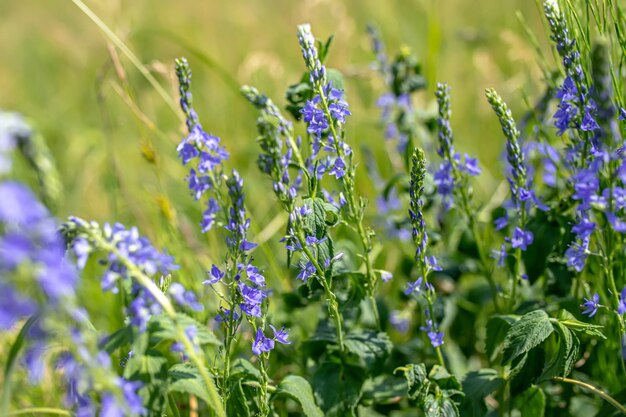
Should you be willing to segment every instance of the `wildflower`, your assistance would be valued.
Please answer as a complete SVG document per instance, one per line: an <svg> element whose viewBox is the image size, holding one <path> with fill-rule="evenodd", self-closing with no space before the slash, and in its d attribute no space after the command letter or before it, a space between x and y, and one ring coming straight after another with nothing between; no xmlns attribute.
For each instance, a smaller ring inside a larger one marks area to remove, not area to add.
<svg viewBox="0 0 626 417"><path fill-rule="evenodd" d="M218 282L224 277L225 273L220 270L215 264L213 264L210 271L208 273L210 278L207 280L203 281L204 286L205 285L212 285Z"/></svg>
<svg viewBox="0 0 626 417"><path fill-rule="evenodd" d="M500 249L501 250L492 250L491 254L490 256L495 259L497 259L497 264L498 268L503 268L505 264L505 260L507 256L506 246L503 242Z"/></svg>
<svg viewBox="0 0 626 417"><path fill-rule="evenodd" d="M338 180L345 176L345 170L346 166L342 158L341 157L337 157L334 164L332 170L331 168L330 174L335 176Z"/></svg>
<svg viewBox="0 0 626 417"><path fill-rule="evenodd" d="M519 202L519 189L527 189L527 170L518 140L520 135L511 112L506 104L494 89L488 89L486 92L487 99L498 117L504 134L507 139L506 149L507 155L507 160L510 168L511 178L509 178L509 182L511 190L511 194L514 202Z"/></svg>
<svg viewBox="0 0 626 417"><path fill-rule="evenodd" d="M597 310L600 306L599 302L600 298L598 293L595 293L590 300L586 298L584 298L585 302L580 306L585 308L585 309L582 314L588 315L589 317L593 317L597 312Z"/></svg>
<svg viewBox="0 0 626 417"><path fill-rule="evenodd" d="M284 327L284 326L279 330L277 331L275 327L270 324L269 327L273 330L274 334L274 340L282 344L289 344L293 343L287 340L289 336L287 332Z"/></svg>
<svg viewBox="0 0 626 417"><path fill-rule="evenodd" d="M437 326L430 317L426 319L426 326L420 327L420 330L427 332L427 335L433 347L437 348L438 347L444 344L444 333L437 331ZM430 314L428 310L426 310L427 317L429 317Z"/></svg>
<svg viewBox="0 0 626 417"><path fill-rule="evenodd" d="M514 231L513 236L510 240L512 248L521 248L521 250L526 250L528 245L532 244L533 240L533 233L529 231L526 231L518 227L516 227Z"/></svg>
<svg viewBox="0 0 626 417"><path fill-rule="evenodd" d="M230 320L231 312L231 310L225 309L221 309L218 313L215 318L216 322L225 322ZM238 321L240 317L240 315L234 310L232 311L233 319L233 320Z"/></svg>
<svg viewBox="0 0 626 417"><path fill-rule="evenodd" d="M383 282L387 282L391 280L393 278L393 274L391 272L385 271L380 271L381 279Z"/></svg>
<svg viewBox="0 0 626 417"><path fill-rule="evenodd" d="M397 331L404 334L409 330L410 320L401 312L396 310L392 310L389 317L390 323Z"/></svg>
<svg viewBox="0 0 626 417"><path fill-rule="evenodd" d="M203 306L197 300L195 293L192 291L186 290L182 284L178 283L172 283L170 287L168 288L168 292L172 298L178 305L183 306L187 306L195 311L203 311Z"/></svg>
<svg viewBox="0 0 626 417"><path fill-rule="evenodd" d="M619 115L618 120L622 121L626 121L626 109L624 108L620 108L619 111Z"/></svg>
<svg viewBox="0 0 626 417"><path fill-rule="evenodd" d="M416 147L412 156L412 163L410 177L410 202L409 217L412 227L412 234L414 242L417 247L415 257L417 261L424 258L428 238L422 212L423 203L421 199L423 192L423 183L425 175L425 160L423 151Z"/></svg>
<svg viewBox="0 0 626 417"><path fill-rule="evenodd" d="M496 232L497 231L501 230L507 227L508 225L509 220L508 216L508 212L505 212L504 216L499 218L495 219L494 224Z"/></svg>
<svg viewBox="0 0 626 417"><path fill-rule="evenodd" d="M305 24L298 26L298 38L305 63L310 73L310 82L315 86L323 86L326 82L326 69L321 63L319 59L317 50L315 46L315 38L311 32L311 28L309 24Z"/></svg>
<svg viewBox="0 0 626 417"><path fill-rule="evenodd" d="M263 299L267 297L267 294L262 291L262 290L250 287L243 283L240 283L239 286L240 291L243 298L248 305L259 305L262 303Z"/></svg>
<svg viewBox="0 0 626 417"><path fill-rule="evenodd" d="M566 251L565 255L567 262L567 266L571 267L578 272L581 272L584 268L588 254L587 252L589 241L584 239L581 244L573 242Z"/></svg>
<svg viewBox="0 0 626 417"><path fill-rule="evenodd" d="M617 313L621 315L622 314L626 313L626 287L624 287L621 292L619 296L619 301L617 309Z"/></svg>
<svg viewBox="0 0 626 417"><path fill-rule="evenodd" d="M316 273L316 271L315 267L311 261L309 261L305 263L307 264L301 264L301 269L297 276L297 279L299 279L305 282L307 281L309 277L310 277Z"/></svg>
<svg viewBox="0 0 626 417"><path fill-rule="evenodd" d="M275 344L274 340L266 337L263 332L260 328L258 328L255 339L252 346L252 352L256 355L260 355L264 352L268 352L272 350Z"/></svg>
<svg viewBox="0 0 626 417"><path fill-rule="evenodd" d="M420 294L421 290L422 292L423 277L420 276L417 280L412 283L410 283L404 291L405 295L410 295L414 293Z"/></svg>

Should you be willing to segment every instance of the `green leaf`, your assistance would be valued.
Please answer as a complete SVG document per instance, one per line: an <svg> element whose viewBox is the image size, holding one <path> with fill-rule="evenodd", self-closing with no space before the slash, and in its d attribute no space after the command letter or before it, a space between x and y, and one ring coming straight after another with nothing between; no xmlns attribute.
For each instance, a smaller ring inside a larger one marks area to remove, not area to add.
<svg viewBox="0 0 626 417"><path fill-rule="evenodd" d="M408 391L407 389L408 398L418 404L423 404L425 401L430 389L430 382L427 375L425 364L411 364L406 366L404 372L408 385Z"/></svg>
<svg viewBox="0 0 626 417"><path fill-rule="evenodd" d="M331 82L333 87L340 90L344 90L344 78L342 74L339 70L331 68L327 68L327 77L330 82Z"/></svg>
<svg viewBox="0 0 626 417"><path fill-rule="evenodd" d="M391 375L380 375L366 381L363 387L363 395L361 403L372 404L385 404L389 402L395 403L399 399L405 396L407 392L407 381L403 378Z"/></svg>
<svg viewBox="0 0 626 417"><path fill-rule="evenodd" d="M286 396L298 402L302 407L303 413L308 417L322 417L325 415L315 402L312 389L308 381L300 376L294 375L288 375L280 382L274 395L275 397Z"/></svg>
<svg viewBox="0 0 626 417"><path fill-rule="evenodd" d="M241 378L230 384L230 392L227 399L226 408L228 415L236 416L247 417L252 415L247 401L245 393L242 386Z"/></svg>
<svg viewBox="0 0 626 417"><path fill-rule="evenodd" d="M320 198L307 198L302 202L312 209L312 214L305 218L305 227L308 233L313 235L318 239L325 241L316 245L317 258L317 262L323 266L327 259L331 259L334 255L334 248L332 240L328 233L328 223L336 223L338 217L338 213L334 207L331 209L329 204Z"/></svg>
<svg viewBox="0 0 626 417"><path fill-rule="evenodd" d="M507 333L504 342L503 363L506 364L511 362L523 354L542 343L554 330L549 317L545 311L541 310L537 310L524 315L515 323L512 326Z"/></svg>
<svg viewBox="0 0 626 417"><path fill-rule="evenodd" d="M12 383L11 379L19 352L24 344L25 339L28 332L35 322L39 319L39 315L35 314L28 318L20 330L14 342L11 346L6 361L4 372L2 395L0 406L0 411L9 413L8 412L11 394Z"/></svg>
<svg viewBox="0 0 626 417"><path fill-rule="evenodd" d="M459 411L455 403L448 397L442 394L436 396L430 395L426 400L424 404L424 412L427 417L460 417Z"/></svg>
<svg viewBox="0 0 626 417"><path fill-rule="evenodd" d="M526 272L530 283L534 283L544 272L548 264L548 258L553 252L555 247L562 237L562 229L558 222L549 219L546 213L538 211L538 214L527 224L527 229L532 232L535 237L534 241L523 253L523 260Z"/></svg>
<svg viewBox="0 0 626 417"><path fill-rule="evenodd" d="M486 347L486 353L490 361L493 361L499 352L500 352L507 333L515 322L517 318L507 315L496 315L489 319L487 324Z"/></svg>
<svg viewBox="0 0 626 417"><path fill-rule="evenodd" d="M247 380L260 381L260 373L258 369L252 363L247 360L242 358L237 358L233 363L230 369L230 380L235 380L240 379Z"/></svg>
<svg viewBox="0 0 626 417"><path fill-rule="evenodd" d="M545 412L546 400L544 392L538 387L533 385L522 393L514 397L513 402L514 407L520 411L520 417L543 417Z"/></svg>
<svg viewBox="0 0 626 417"><path fill-rule="evenodd" d="M326 416L335 416L340 417L353 416L357 405L361 396L361 390L365 379L365 375L362 369L347 365L331 362L325 362L318 368L313 377L312 384L318 404Z"/></svg>
<svg viewBox="0 0 626 417"><path fill-rule="evenodd" d="M145 382L149 382L157 379L161 379L168 360L159 352L155 350L150 350L144 354L136 354L128 359L124 368L124 378L135 380L140 380Z"/></svg>
<svg viewBox="0 0 626 417"><path fill-rule="evenodd" d="M209 405L212 406L212 402L206 386L197 368L188 363L180 363L172 366L169 370L170 383L168 387L168 392L179 392L194 395L201 399Z"/></svg>
<svg viewBox="0 0 626 417"><path fill-rule="evenodd" d="M159 339L170 340L174 341L179 339L178 333L176 329L176 322L182 329L184 329L190 326L195 326L197 330L194 340L197 344L202 345L208 344L215 345L220 345L221 343L213 333L204 325L187 315L182 313L177 313L175 323L173 319L163 314L153 316L150 320L148 328L151 335Z"/></svg>
<svg viewBox="0 0 626 417"><path fill-rule="evenodd" d="M120 329L119 329L107 337L99 344L99 348L111 354L116 350L121 347L131 343L133 339L133 331L132 326L126 326Z"/></svg>
<svg viewBox="0 0 626 417"><path fill-rule="evenodd" d="M606 339L605 335L600 331L604 326L590 324L577 320L569 311L565 310L561 310L559 313L558 322L563 325L572 330L577 332L581 332L593 336L597 336Z"/></svg>
<svg viewBox="0 0 626 417"><path fill-rule="evenodd" d="M466 375L463 381L463 390L465 397L461 406L462 415L469 417L484 417L487 412L487 408L485 404L485 397L496 391L503 385L504 381L498 374L496 370L490 368L486 368L478 371L470 372Z"/></svg>
<svg viewBox="0 0 626 417"><path fill-rule="evenodd" d="M160 415L162 410L165 405L167 390L167 359L158 351L154 350L150 350L144 354L138 354L127 360L124 369L124 377L129 380L136 381L140 381L144 384L137 393L143 398L143 403L147 410L149 415Z"/></svg>
<svg viewBox="0 0 626 417"><path fill-rule="evenodd" d="M386 333L367 330L359 330L348 333L345 339L345 346L347 350L358 358L358 365L370 370L381 366L389 355L393 347L393 345Z"/></svg>
<svg viewBox="0 0 626 417"><path fill-rule="evenodd" d="M555 325L557 338L555 336L557 348L550 359L546 363L543 371L538 381L543 381L548 380L555 376L567 376L571 371L578 357L580 346L580 341L574 332L558 321Z"/></svg>

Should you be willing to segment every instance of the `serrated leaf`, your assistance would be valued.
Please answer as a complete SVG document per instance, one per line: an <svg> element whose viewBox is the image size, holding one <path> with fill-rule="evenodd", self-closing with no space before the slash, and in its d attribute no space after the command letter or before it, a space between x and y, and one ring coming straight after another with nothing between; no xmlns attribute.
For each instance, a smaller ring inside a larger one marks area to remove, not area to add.
<svg viewBox="0 0 626 417"><path fill-rule="evenodd" d="M511 362L523 354L542 343L554 330L549 317L545 311L541 310L537 310L524 315L515 323L512 326L507 333L504 342L503 363L506 364Z"/></svg>
<svg viewBox="0 0 626 417"><path fill-rule="evenodd" d="M318 404L326 416L335 416L339 417L352 416L361 396L361 391L365 378L365 374L362 369L347 365L342 365L338 363L329 362L325 362L318 368L313 377L312 384Z"/></svg>
<svg viewBox="0 0 626 417"><path fill-rule="evenodd" d="M172 366L168 372L170 380L171 381L168 387L168 392L179 392L194 395L202 400L210 406L212 406L211 399L206 386L198 370L192 365L188 363L180 363Z"/></svg>
<svg viewBox="0 0 626 417"><path fill-rule="evenodd" d="M386 333L367 330L358 330L348 333L345 339L345 346L347 350L358 358L358 365L370 370L379 366L387 359L393 347L393 345Z"/></svg>
<svg viewBox="0 0 626 417"><path fill-rule="evenodd" d="M543 417L545 413L546 399L543 390L536 386L532 386L515 397L513 400L514 407L520 411L520 417Z"/></svg>
<svg viewBox="0 0 626 417"><path fill-rule="evenodd" d="M486 345L485 347L487 355L490 361L493 361L499 352L503 347L502 345L505 339L507 333L516 321L516 317L505 315L496 315L489 319L487 326Z"/></svg>
<svg viewBox="0 0 626 417"><path fill-rule="evenodd" d="M465 397L461 406L462 415L469 417L484 417L487 412L487 408L485 404L485 397L496 391L503 385L504 381L498 374L496 370L489 368L477 371L468 373L465 377L462 384Z"/></svg>
<svg viewBox="0 0 626 417"><path fill-rule="evenodd" d="M177 313L176 318L176 324L172 318L163 314L153 316L150 320L148 328L151 335L159 339L176 341L179 337L176 328L177 323L183 329L191 326L195 326L197 330L194 342L200 345L210 344L213 345L220 345L221 341L204 325L187 315L182 313Z"/></svg>
<svg viewBox="0 0 626 417"><path fill-rule="evenodd" d="M571 371L578 357L580 345L580 341L573 331L560 323L556 323L557 337L557 342L558 348L553 354L552 358L547 361L541 376L538 380L539 382L548 380L555 376L567 376Z"/></svg>
<svg viewBox="0 0 626 417"><path fill-rule="evenodd" d="M389 375L380 375L372 379L368 379L365 383L363 389L363 398L362 403L366 403L383 404L389 402L397 402L398 399L404 397L407 392L407 383L405 379L400 377Z"/></svg>
<svg viewBox="0 0 626 417"><path fill-rule="evenodd" d="M236 416L241 417L247 417L252 415L252 414L248 405L245 393L241 384L241 380L239 379L230 384L230 392L226 404L226 408L228 415Z"/></svg>
<svg viewBox="0 0 626 417"><path fill-rule="evenodd" d="M308 381L300 376L294 375L288 375L279 384L274 395L277 397L284 396L288 397L298 402L302 407L303 413L308 417L323 417L324 414L320 408L316 404L312 389Z"/></svg>
<svg viewBox="0 0 626 417"><path fill-rule="evenodd" d="M424 404L424 412L427 417L459 417L459 411L455 403L448 397L444 395L440 395L436 397L432 395L429 395Z"/></svg>
<svg viewBox="0 0 626 417"><path fill-rule="evenodd" d="M559 313L558 322L570 329L577 332L581 332L593 336L597 336L606 339L604 335L600 330L604 327L599 325L595 325L577 320L569 311L565 310L561 310Z"/></svg>
<svg viewBox="0 0 626 417"><path fill-rule="evenodd" d="M408 398L418 404L423 404L425 401L430 389L430 382L427 375L425 364L410 364L405 367L404 373L408 384L407 391Z"/></svg>
<svg viewBox="0 0 626 417"><path fill-rule="evenodd" d="M461 384L456 377L448 372L447 369L439 365L434 365L429 373L428 378L433 381L438 385L441 390L448 391L454 391L461 392Z"/></svg>

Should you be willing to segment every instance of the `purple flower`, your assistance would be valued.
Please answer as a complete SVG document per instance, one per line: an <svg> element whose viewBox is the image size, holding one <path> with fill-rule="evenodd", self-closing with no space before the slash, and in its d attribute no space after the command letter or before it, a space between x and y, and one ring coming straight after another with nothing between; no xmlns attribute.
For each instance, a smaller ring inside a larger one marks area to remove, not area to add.
<svg viewBox="0 0 626 417"><path fill-rule="evenodd" d="M284 326L279 330L277 331L275 327L270 324L269 327L273 330L274 334L274 339L278 342L282 344L289 344L293 343L287 340L289 336L287 332L284 327Z"/></svg>
<svg viewBox="0 0 626 417"><path fill-rule="evenodd" d="M618 218L615 214L610 212L605 212L606 216L610 223L614 231L618 232L619 233L626 233L626 222Z"/></svg>
<svg viewBox="0 0 626 417"><path fill-rule="evenodd" d="M261 317L261 309L260 304L255 304L243 303L245 304L240 304L240 308L247 316Z"/></svg>
<svg viewBox="0 0 626 417"><path fill-rule="evenodd" d="M466 154L464 155L465 159L465 163L463 167L465 171L466 172L471 176L476 176L480 174L481 173L481 169L478 165L478 159L476 158L471 157Z"/></svg>
<svg viewBox="0 0 626 417"><path fill-rule="evenodd" d="M195 311L203 311L203 306L197 300L195 293L192 291L186 290L182 284L175 282L169 287L168 292L172 298L178 305L182 306L186 306L190 308Z"/></svg>
<svg viewBox="0 0 626 417"><path fill-rule="evenodd" d="M37 307L35 303L22 295L16 292L12 287L0 281L0 330L9 330L17 321L23 317L29 316L35 313L37 309Z"/></svg>
<svg viewBox="0 0 626 417"><path fill-rule="evenodd" d="M321 96L317 95L311 100L307 100L305 107L301 111L304 120L307 124L307 133L320 137L322 136L323 131L329 127L329 124L323 111L317 107L317 104L321 102Z"/></svg>
<svg viewBox="0 0 626 417"><path fill-rule="evenodd" d="M415 293L419 294L422 290L423 277L419 277L417 280L412 283L410 283L404 291L404 294L409 295Z"/></svg>
<svg viewBox="0 0 626 417"><path fill-rule="evenodd" d="M620 296L619 297L619 302L617 310L618 314L622 314L626 313L626 287L624 287L621 292Z"/></svg>
<svg viewBox="0 0 626 417"><path fill-rule="evenodd" d="M260 305L264 299L268 296L262 290L247 286L243 283L240 283L239 287L243 298L246 304L253 305Z"/></svg>
<svg viewBox="0 0 626 417"><path fill-rule="evenodd" d="M528 245L532 244L533 240L533 233L529 231L525 231L517 226L514 231L513 236L510 240L512 248L521 248L521 250L526 250Z"/></svg>
<svg viewBox="0 0 626 417"><path fill-rule="evenodd" d="M573 242L565 252L565 256L567 261L567 265L572 268L578 272L581 272L584 268L588 254L587 255L588 240L583 240L583 245Z"/></svg>
<svg viewBox="0 0 626 417"><path fill-rule="evenodd" d="M341 157L337 157L331 170L330 169L330 174L335 176L338 180L339 179L345 176L345 170L346 166L342 158Z"/></svg>
<svg viewBox="0 0 626 417"><path fill-rule="evenodd" d="M16 182L6 181L0 183L0 196L3 196L0 200L0 221L9 224L13 223L19 226L24 226L29 227L48 217L48 211L36 198L32 192L26 187Z"/></svg>
<svg viewBox="0 0 626 417"><path fill-rule="evenodd" d="M393 274L391 272L385 271L380 271L381 279L383 282L387 282L391 280L393 278Z"/></svg>
<svg viewBox="0 0 626 417"><path fill-rule="evenodd" d="M299 279L305 282L307 281L309 277L310 277L316 273L316 269L312 262L310 261L309 261L305 264L301 264L301 269L297 276L297 279Z"/></svg>
<svg viewBox="0 0 626 417"><path fill-rule="evenodd" d="M498 268L503 268L505 264L505 260L507 256L506 246L503 242L500 250L492 250L491 254L490 256L495 259L497 259L497 264Z"/></svg>
<svg viewBox="0 0 626 417"><path fill-rule="evenodd" d="M204 286L205 285L212 285L218 282L224 277L225 273L220 270L215 264L213 264L210 271L208 273L210 278L207 280L203 281Z"/></svg>
<svg viewBox="0 0 626 417"><path fill-rule="evenodd" d="M585 302L580 306L585 308L585 309L582 314L589 315L587 316L592 317L597 313L597 309L599 308L599 302L600 298L598 293L595 293L592 297L591 301L590 299L584 298Z"/></svg>
<svg viewBox="0 0 626 417"><path fill-rule="evenodd" d="M618 120L625 121L626 121L626 109L624 108L620 108L619 111L619 115Z"/></svg>
<svg viewBox="0 0 626 417"><path fill-rule="evenodd" d="M406 317L400 312L396 310L392 310L390 314L389 319L391 325L399 332L403 334L407 332L409 328L410 320Z"/></svg>
<svg viewBox="0 0 626 417"><path fill-rule="evenodd" d="M587 111L585 114L580 128L581 128L582 131L591 131L600 129L600 127L591 114Z"/></svg>
<svg viewBox="0 0 626 417"><path fill-rule="evenodd" d="M497 231L501 230L507 227L508 225L509 218L508 217L508 212L505 212L505 216L495 219L494 224L496 232Z"/></svg>
<svg viewBox="0 0 626 417"><path fill-rule="evenodd" d="M274 348L275 344L274 340L266 337L263 332L260 328L258 328L255 339L252 346L252 352L256 355L260 355L264 352L269 352Z"/></svg>
<svg viewBox="0 0 626 417"><path fill-rule="evenodd" d="M442 332L428 331L427 335L433 347L437 347L442 346L444 342L443 337L444 339L444 333Z"/></svg>
<svg viewBox="0 0 626 417"><path fill-rule="evenodd" d="M216 316L215 319L216 322L226 322L230 320L231 312L231 310L225 309L220 309L220 310ZM240 316L235 309L232 314L233 314L233 320L237 321L240 317Z"/></svg>
<svg viewBox="0 0 626 417"><path fill-rule="evenodd" d="M255 284L259 286L265 286L265 278L260 272L258 268L250 264L245 267L245 269L246 273L249 279Z"/></svg>
<svg viewBox="0 0 626 417"><path fill-rule="evenodd" d="M203 218L201 224L201 229L202 233L204 233L211 229L215 223L218 214L220 210L220 208L216 200L212 197L207 200L207 209L203 213Z"/></svg>
<svg viewBox="0 0 626 417"><path fill-rule="evenodd" d="M589 238L595 229L596 225L595 223L590 221L589 217L585 214L579 219L579 223L575 224L572 228L572 232L576 234L578 239L582 239L581 240Z"/></svg>

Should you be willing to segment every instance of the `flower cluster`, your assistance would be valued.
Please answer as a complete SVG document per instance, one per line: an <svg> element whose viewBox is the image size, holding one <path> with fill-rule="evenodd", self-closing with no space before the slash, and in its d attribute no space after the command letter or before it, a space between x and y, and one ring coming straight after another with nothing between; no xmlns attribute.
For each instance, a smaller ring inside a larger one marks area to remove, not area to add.
<svg viewBox="0 0 626 417"><path fill-rule="evenodd" d="M437 348L443 344L443 332L439 332L439 327L435 321L430 315L436 299L435 289L428 280L428 275L433 271L441 271L442 269L435 257L426 255L428 240L423 212L423 204L422 199L424 178L426 171L426 163L423 151L419 148L415 148L413 153L410 177L410 203L409 216L412 227L412 235L416 247L415 260L417 264L420 276L413 283L409 283L404 292L407 295L422 295L428 306L425 310L426 326L420 329L426 332L433 347Z"/></svg>
<svg viewBox="0 0 626 417"><path fill-rule="evenodd" d="M478 160L465 154L462 161L461 155L455 151L453 141L453 134L450 123L451 114L450 101L450 89L447 84L437 83L436 95L438 106L438 116L437 120L438 130L438 142L437 153L443 160L439 168L434 175L434 179L437 189L443 200L445 209L449 209L453 204L455 194L460 196L463 204L467 199L466 195L460 195L464 193L467 183L469 177L479 175L481 171L478 165Z"/></svg>
<svg viewBox="0 0 626 417"><path fill-rule="evenodd" d="M57 222L28 188L18 182L4 181L0 183L0 230L4 232L0 237L0 293L0 329L7 329L13 326L18 319L35 313L39 308L37 303L18 289L17 283L11 283L10 278L18 269L26 266L51 305L62 304L64 297L73 296L78 279L75 267L64 257L65 247L63 240L57 232Z"/></svg>
<svg viewBox="0 0 626 417"><path fill-rule="evenodd" d="M288 208L292 207L298 192L302 185L302 171L304 163L300 154L301 139L294 140L292 123L284 118L277 106L267 97L260 94L254 87L244 86L241 90L242 94L261 112L261 116L257 119L257 126L259 133L257 139L262 151L257 162L261 171L272 178L274 192L283 205ZM299 167L296 178L292 180L289 168L296 163Z"/></svg>
<svg viewBox="0 0 626 417"><path fill-rule="evenodd" d="M186 116L186 122L189 133L186 137L182 139L177 148L178 155L184 166L192 161L196 161L195 168L190 169L187 179L189 188L197 201L208 191L215 188L219 188L222 180L222 164L229 156L224 147L220 146L220 138L204 131L192 106L192 95L190 91L191 77L191 70L186 59L182 58L176 61L176 73L179 81L180 99L180 105ZM201 228L203 232L210 230L215 224L220 208L217 200L210 196L207 200L207 207L204 213Z"/></svg>

